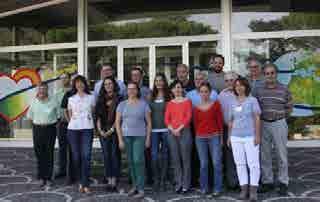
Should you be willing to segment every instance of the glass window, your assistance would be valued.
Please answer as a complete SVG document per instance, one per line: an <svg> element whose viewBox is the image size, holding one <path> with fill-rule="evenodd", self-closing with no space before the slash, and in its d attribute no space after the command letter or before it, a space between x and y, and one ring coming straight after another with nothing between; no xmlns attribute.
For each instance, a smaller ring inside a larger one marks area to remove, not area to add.
<svg viewBox="0 0 320 202"><path fill-rule="evenodd" d="M299 30L320 29L320 12L313 12L303 11L303 7L299 7L296 5L285 5L285 3L280 3L283 1L274 1L269 0L265 1L261 1L261 3L252 4L238 3L241 1L233 1L232 26L232 33L259 32L270 31L293 30Z"/></svg>
<svg viewBox="0 0 320 202"><path fill-rule="evenodd" d="M312 132L311 129L316 131L317 127L312 125L318 125L320 116L316 108L320 106L320 96L319 92L320 86L320 37L296 37L286 39L282 38L251 40L238 40L234 41L233 66L238 72L246 72L246 59L249 57L255 57L263 63L266 61L274 62L279 68L278 78L281 83L287 85L292 94L295 105L296 104L289 122L290 138L295 138L294 134L299 134L295 137L300 138L301 133L306 138L317 138L316 132Z"/></svg>
<svg viewBox="0 0 320 202"><path fill-rule="evenodd" d="M160 72L165 74L168 81L170 84L176 77L176 68L178 64L182 63L182 47L180 46L167 46L165 47L156 47L156 73Z"/></svg>
<svg viewBox="0 0 320 202"><path fill-rule="evenodd" d="M77 42L77 1L67 1L67 2L27 12L25 12L5 17L0 19L0 46L21 45L31 45L55 43Z"/></svg>
<svg viewBox="0 0 320 202"><path fill-rule="evenodd" d="M202 0L195 2L191 1L187 3L184 1L179 0L170 3L161 1L149 3L145 1L141 2L129 3L129 2L121 4L115 1L97 2L89 2L89 32L88 37L90 41L117 39L144 38L153 37L184 36L193 35L212 34L219 33L221 29L220 20L220 1L208 1Z"/></svg>

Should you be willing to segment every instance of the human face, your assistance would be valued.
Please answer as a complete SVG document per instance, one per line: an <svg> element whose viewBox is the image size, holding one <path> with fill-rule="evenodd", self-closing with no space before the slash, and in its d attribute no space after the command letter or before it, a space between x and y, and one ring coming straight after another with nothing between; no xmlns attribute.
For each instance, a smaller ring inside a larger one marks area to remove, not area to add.
<svg viewBox="0 0 320 202"><path fill-rule="evenodd" d="M270 66L268 68L267 66L264 70L264 72L265 82L269 84L273 84L276 83L277 79L277 74L276 69Z"/></svg>
<svg viewBox="0 0 320 202"><path fill-rule="evenodd" d="M200 86L199 93L202 101L208 101L210 97L210 91L207 86L202 86L201 88Z"/></svg>
<svg viewBox="0 0 320 202"><path fill-rule="evenodd" d="M137 86L134 84L129 84L127 88L128 99L129 98L137 98L138 92Z"/></svg>
<svg viewBox="0 0 320 202"><path fill-rule="evenodd" d="M176 84L172 90L172 92L175 98L176 97L182 97L183 95L183 88L179 82L178 84Z"/></svg>
<svg viewBox="0 0 320 202"><path fill-rule="evenodd" d="M214 59L213 57L212 64L213 69L216 73L220 73L223 69L224 63L222 58L220 57L215 57Z"/></svg>
<svg viewBox="0 0 320 202"><path fill-rule="evenodd" d="M177 76L178 80L184 82L188 80L188 72L187 68L186 68L182 66L178 66L177 69Z"/></svg>
<svg viewBox="0 0 320 202"><path fill-rule="evenodd" d="M140 72L141 71L135 70L134 69L131 73L131 80L136 83L140 84L141 80L142 80L142 76Z"/></svg>
<svg viewBox="0 0 320 202"><path fill-rule="evenodd" d="M229 75L225 77L224 82L225 80L225 84L228 88L232 88L234 84L235 79L230 75Z"/></svg>
<svg viewBox="0 0 320 202"><path fill-rule="evenodd" d="M39 86L38 89L38 98L40 99L44 99L48 97L48 88L45 86Z"/></svg>
<svg viewBox="0 0 320 202"><path fill-rule="evenodd" d="M107 79L104 81L104 86L105 90L108 94L113 92L114 90L114 85L112 81L113 80Z"/></svg>
<svg viewBox="0 0 320 202"><path fill-rule="evenodd" d="M205 79L203 75L201 74L197 74L194 81L195 85L196 88L199 89L201 84L205 81Z"/></svg>
<svg viewBox="0 0 320 202"><path fill-rule="evenodd" d="M101 79L104 79L108 77L112 77L113 75L113 71L112 67L107 65L108 66L103 66L101 70Z"/></svg>
<svg viewBox="0 0 320 202"><path fill-rule="evenodd" d="M259 64L256 62L258 61L252 60L248 62L248 67L247 65L250 75L250 76L257 77L261 74L259 73L261 73Z"/></svg>
<svg viewBox="0 0 320 202"><path fill-rule="evenodd" d="M235 89L238 95L240 96L244 96L245 95L245 91L246 89L244 85L243 85L238 81L236 81L235 85Z"/></svg>
<svg viewBox="0 0 320 202"><path fill-rule="evenodd" d="M77 80L75 84L75 89L76 87L77 92L84 92L85 86L85 85L81 80Z"/></svg>
<svg viewBox="0 0 320 202"><path fill-rule="evenodd" d="M161 76L157 76L155 79L155 85L157 89L163 89L165 84L165 83L162 77Z"/></svg>

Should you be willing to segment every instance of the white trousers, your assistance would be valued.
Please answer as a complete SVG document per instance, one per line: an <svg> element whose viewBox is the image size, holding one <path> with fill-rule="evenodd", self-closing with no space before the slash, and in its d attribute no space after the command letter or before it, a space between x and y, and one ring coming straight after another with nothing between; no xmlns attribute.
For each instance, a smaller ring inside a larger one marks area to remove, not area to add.
<svg viewBox="0 0 320 202"><path fill-rule="evenodd" d="M259 145L254 146L254 137L236 137L232 136L231 139L232 150L237 171L238 178L240 186L244 185L248 185L249 179L250 181L250 185L253 186L258 186L260 177L260 172L259 149Z"/></svg>

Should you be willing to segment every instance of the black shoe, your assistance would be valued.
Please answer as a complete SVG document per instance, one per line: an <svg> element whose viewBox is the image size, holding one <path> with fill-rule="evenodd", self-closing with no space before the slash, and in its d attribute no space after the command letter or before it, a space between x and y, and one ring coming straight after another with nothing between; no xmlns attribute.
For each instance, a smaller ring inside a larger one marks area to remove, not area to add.
<svg viewBox="0 0 320 202"><path fill-rule="evenodd" d="M288 186L286 184L280 183L278 193L280 196L288 196Z"/></svg>
<svg viewBox="0 0 320 202"><path fill-rule="evenodd" d="M272 184L261 184L258 189L258 193L264 193L272 191L274 189L274 185Z"/></svg>
<svg viewBox="0 0 320 202"><path fill-rule="evenodd" d="M45 180L40 180L40 188L43 188L47 185L47 181Z"/></svg>
<svg viewBox="0 0 320 202"><path fill-rule="evenodd" d="M190 189L182 189L182 194L188 194L190 191Z"/></svg>
<svg viewBox="0 0 320 202"><path fill-rule="evenodd" d="M181 194L182 192L182 188L180 187L181 188L178 188L174 191L178 194Z"/></svg>
<svg viewBox="0 0 320 202"><path fill-rule="evenodd" d="M55 179L57 179L61 178L66 177L66 173L59 172L59 174L58 172L55 176Z"/></svg>

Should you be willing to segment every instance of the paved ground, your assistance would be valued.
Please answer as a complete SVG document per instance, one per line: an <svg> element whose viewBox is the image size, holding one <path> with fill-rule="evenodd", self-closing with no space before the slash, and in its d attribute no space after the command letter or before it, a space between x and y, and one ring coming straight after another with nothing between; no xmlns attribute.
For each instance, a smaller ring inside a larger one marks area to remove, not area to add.
<svg viewBox="0 0 320 202"><path fill-rule="evenodd" d="M35 202L39 201L48 202L78 201L85 202L120 201L138 201L134 199L126 197L125 194L113 194L105 191L105 186L102 182L102 168L100 150L94 151L92 186L93 193L89 195L79 194L76 186L65 186L62 180L55 181L55 185L45 190L41 189L35 177L35 161L32 149L22 148L0 148L0 202L16 201L31 202ZM307 202L320 201L320 148L289 148L290 176L289 197L278 197L276 192L267 194L260 194L259 199L263 201L285 202L290 201L298 202L302 201ZM164 192L157 194L153 194L150 188L146 188L146 197L141 201L197 201L201 202L210 201L237 201L237 197L238 193L232 192L224 193L221 197L213 199L202 198L197 190L193 190L189 195L179 195L175 194L171 191ZM127 177L123 177L121 183L121 188L128 189Z"/></svg>

